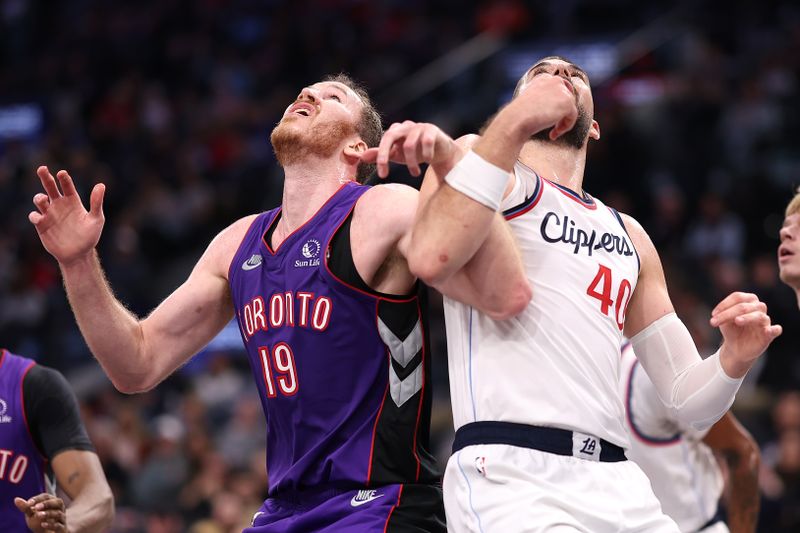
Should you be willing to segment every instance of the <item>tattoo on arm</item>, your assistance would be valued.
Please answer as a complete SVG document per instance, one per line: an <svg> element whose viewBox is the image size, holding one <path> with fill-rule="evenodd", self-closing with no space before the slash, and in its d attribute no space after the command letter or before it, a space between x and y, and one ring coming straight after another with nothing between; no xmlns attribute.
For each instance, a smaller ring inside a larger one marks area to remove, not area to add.
<svg viewBox="0 0 800 533"><path fill-rule="evenodd" d="M81 476L80 471L75 471L69 475L67 479L67 484L70 485L77 480Z"/></svg>

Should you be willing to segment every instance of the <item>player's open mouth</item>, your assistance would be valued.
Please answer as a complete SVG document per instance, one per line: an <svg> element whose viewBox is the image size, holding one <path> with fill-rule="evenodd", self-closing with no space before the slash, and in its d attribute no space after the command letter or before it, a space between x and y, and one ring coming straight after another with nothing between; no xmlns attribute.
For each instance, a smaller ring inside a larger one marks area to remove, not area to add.
<svg viewBox="0 0 800 533"><path fill-rule="evenodd" d="M297 102L288 109L287 114L297 114L308 117L313 113L315 109L313 105L306 102Z"/></svg>
<svg viewBox="0 0 800 533"><path fill-rule="evenodd" d="M779 256L779 260L781 260L787 257L793 256L795 254L788 249L780 246L778 254Z"/></svg>

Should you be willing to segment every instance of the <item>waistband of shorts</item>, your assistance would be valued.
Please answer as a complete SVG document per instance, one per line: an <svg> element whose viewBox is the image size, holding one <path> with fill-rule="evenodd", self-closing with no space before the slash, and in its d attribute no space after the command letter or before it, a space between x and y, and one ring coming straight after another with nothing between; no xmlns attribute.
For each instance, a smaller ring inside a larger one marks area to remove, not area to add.
<svg viewBox="0 0 800 533"><path fill-rule="evenodd" d="M559 455L577 457L582 459L606 462L617 462L627 460L623 448L602 439L589 435L558 428L529 425L509 422L493 421L479 421L466 424L457 430L453 445L453 453L468 446L486 444L500 444L528 448Z"/></svg>
<svg viewBox="0 0 800 533"><path fill-rule="evenodd" d="M319 503L330 499L345 493L352 492L361 489L365 487L350 487L328 486L314 487L300 489L292 489L277 491L268 495L268 499L285 506L286 505L296 507L312 507Z"/></svg>

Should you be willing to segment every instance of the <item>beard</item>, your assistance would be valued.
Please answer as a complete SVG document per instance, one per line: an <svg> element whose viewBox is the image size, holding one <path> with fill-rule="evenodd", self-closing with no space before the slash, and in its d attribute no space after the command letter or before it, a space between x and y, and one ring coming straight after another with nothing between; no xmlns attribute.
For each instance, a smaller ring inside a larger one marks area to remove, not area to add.
<svg viewBox="0 0 800 533"><path fill-rule="evenodd" d="M271 133L270 140L278 163L283 167L298 163L310 156L315 156L321 158L328 158L333 156L346 138L356 133L355 125L346 122L324 123L310 129L301 130L291 125L284 120L278 123Z"/></svg>
<svg viewBox="0 0 800 533"><path fill-rule="evenodd" d="M566 132L554 141L550 139L549 135L552 128L541 131L531 136L531 139L556 145L576 149L582 149L587 140L587 136L592 124L592 118L588 116L586 110L582 104L578 104L577 108L578 112L578 116L572 129Z"/></svg>

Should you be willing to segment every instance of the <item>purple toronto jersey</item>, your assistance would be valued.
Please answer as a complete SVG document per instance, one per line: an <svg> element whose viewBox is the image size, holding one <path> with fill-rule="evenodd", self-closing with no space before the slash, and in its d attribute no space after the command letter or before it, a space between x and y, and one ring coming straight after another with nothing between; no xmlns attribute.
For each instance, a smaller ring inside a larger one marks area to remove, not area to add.
<svg viewBox="0 0 800 533"><path fill-rule="evenodd" d="M0 532L19 532L28 531L23 513L18 510L13 502L15 497L26 499L46 491L45 478L46 462L34 443L28 428L24 410L22 384L25 376L30 369L35 364L32 360L15 355L5 350L0 350Z"/></svg>
<svg viewBox="0 0 800 533"><path fill-rule="evenodd" d="M427 450L430 412L429 371L418 296L396 297L375 293L340 280L331 270L332 254L350 254L349 244L332 250L332 240L338 241L337 230L343 226L349 231L349 218L359 198L370 188L350 182L342 186L312 218L286 238L274 251L269 237L280 216L280 207L259 215L250 226L230 265L229 281L237 319L257 385L267 424L267 467L271 497L312 488L330 487L342 489L398 483L434 483L437 478L434 461Z"/></svg>

